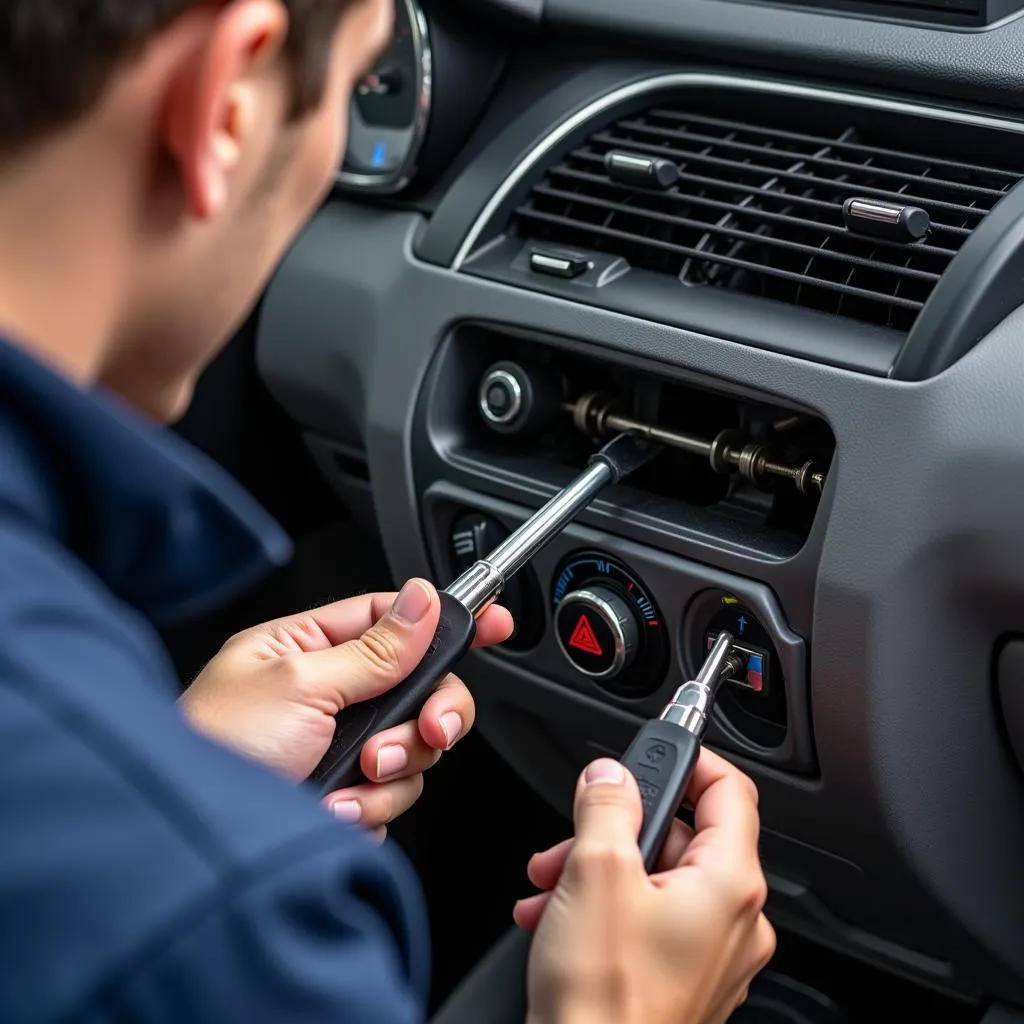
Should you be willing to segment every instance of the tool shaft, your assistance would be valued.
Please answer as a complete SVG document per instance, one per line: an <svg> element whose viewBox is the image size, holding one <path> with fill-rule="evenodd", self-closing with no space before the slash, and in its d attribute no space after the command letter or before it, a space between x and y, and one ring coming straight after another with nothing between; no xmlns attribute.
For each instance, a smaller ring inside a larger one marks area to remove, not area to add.
<svg viewBox="0 0 1024 1024"><path fill-rule="evenodd" d="M478 615L497 599L507 581L524 566L552 539L591 502L594 496L615 479L614 470L605 462L599 461L594 463L564 490L560 492L486 557L476 563L446 588L446 592L458 600L474 615Z"/></svg>

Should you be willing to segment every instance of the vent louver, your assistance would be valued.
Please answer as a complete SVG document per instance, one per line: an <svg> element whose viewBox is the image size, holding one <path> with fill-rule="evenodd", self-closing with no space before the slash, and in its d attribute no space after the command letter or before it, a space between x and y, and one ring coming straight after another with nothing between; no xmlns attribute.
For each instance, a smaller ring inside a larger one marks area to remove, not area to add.
<svg viewBox="0 0 1024 1024"><path fill-rule="evenodd" d="M1021 170L979 159L973 150L939 156L900 147L901 137L880 138L856 125L790 124L768 116L723 117L690 104L665 104L627 117L597 132L550 170L516 211L511 227L518 238L621 256L633 267L677 277L685 284L745 293L907 332L948 264L983 217L1022 176ZM924 208L931 218L931 233L919 243L907 244L855 235L844 227L843 203L853 197ZM678 169L678 182L667 190L637 188L611 180L604 161L611 151L670 160Z"/></svg>

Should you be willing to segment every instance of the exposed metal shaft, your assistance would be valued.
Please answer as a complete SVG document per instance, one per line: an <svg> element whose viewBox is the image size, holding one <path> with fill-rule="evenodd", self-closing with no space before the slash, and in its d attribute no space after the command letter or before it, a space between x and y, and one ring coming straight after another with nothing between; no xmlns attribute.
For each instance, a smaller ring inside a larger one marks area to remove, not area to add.
<svg viewBox="0 0 1024 1024"><path fill-rule="evenodd" d="M597 437L625 431L644 437L653 442L707 459L714 470L721 473L734 471L754 483L761 483L767 478L788 479L801 494L821 495L828 475L809 460L798 466L787 465L773 456L770 450L756 443L745 443L735 431L724 431L711 440L636 420L617 411L614 400L598 392L593 392L563 406L580 432Z"/></svg>

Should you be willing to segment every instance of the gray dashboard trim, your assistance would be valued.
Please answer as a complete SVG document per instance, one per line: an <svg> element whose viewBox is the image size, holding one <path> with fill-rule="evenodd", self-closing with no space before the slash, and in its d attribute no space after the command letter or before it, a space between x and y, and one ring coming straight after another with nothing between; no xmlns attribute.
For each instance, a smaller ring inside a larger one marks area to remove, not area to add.
<svg viewBox="0 0 1024 1024"><path fill-rule="evenodd" d="M991 115L950 109L852 92L774 81L762 78L699 72L683 72L659 75L626 84L599 97L558 124L530 150L497 189L470 228L453 261L453 269L460 270L477 246L489 223L510 195L545 156L563 141L595 117L619 105L647 94L675 89L703 87L729 89L813 100L823 100L891 113L923 117L982 128L1024 133L1024 123Z"/></svg>
<svg viewBox="0 0 1024 1024"><path fill-rule="evenodd" d="M625 40L657 41L662 48L684 54L823 75L831 78L848 77L866 83L886 82L887 86L1013 107L1024 106L1024 21L1017 17L975 32L954 31L938 26L876 21L834 12L723 0L545 0L545 22L560 28L614 38L621 46Z"/></svg>

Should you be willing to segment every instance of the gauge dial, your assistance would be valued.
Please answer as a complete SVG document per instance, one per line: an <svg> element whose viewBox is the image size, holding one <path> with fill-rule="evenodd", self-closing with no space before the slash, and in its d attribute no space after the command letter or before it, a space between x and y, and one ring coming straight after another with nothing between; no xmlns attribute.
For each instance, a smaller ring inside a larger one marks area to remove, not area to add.
<svg viewBox="0 0 1024 1024"><path fill-rule="evenodd" d="M664 678L668 652L667 631L659 609L642 581L623 564L599 552L585 551L570 557L560 569L552 593L557 638L563 653L575 669L620 696L643 697L659 689Z"/></svg>
<svg viewBox="0 0 1024 1024"><path fill-rule="evenodd" d="M350 104L347 151L337 181L343 188L393 194L405 187L412 180L427 128L432 98L432 59L427 21L416 0L395 0L395 26L389 46L372 71L357 84Z"/></svg>

